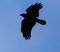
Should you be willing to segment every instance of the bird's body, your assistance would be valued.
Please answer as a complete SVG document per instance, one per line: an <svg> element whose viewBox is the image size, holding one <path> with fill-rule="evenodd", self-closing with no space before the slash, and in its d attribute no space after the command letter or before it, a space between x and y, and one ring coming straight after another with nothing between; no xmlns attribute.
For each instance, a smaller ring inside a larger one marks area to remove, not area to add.
<svg viewBox="0 0 60 52"><path fill-rule="evenodd" d="M23 37L28 40L29 38L30 40L31 35L31 31L34 26L36 23L37 22L43 25L47 24L46 23L44 20L38 19L37 18L39 15L39 11L42 7L42 4L41 3L37 3L33 5L32 5L28 8L26 10L27 13L24 13L20 15L25 18L22 20L21 27L21 32L23 33Z"/></svg>

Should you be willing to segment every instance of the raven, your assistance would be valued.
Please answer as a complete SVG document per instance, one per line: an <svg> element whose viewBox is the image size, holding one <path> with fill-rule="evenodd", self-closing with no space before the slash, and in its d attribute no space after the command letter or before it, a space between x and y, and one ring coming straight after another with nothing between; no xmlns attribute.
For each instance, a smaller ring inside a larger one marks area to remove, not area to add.
<svg viewBox="0 0 60 52"><path fill-rule="evenodd" d="M23 37L27 40L29 40L31 36L31 31L34 26L36 23L37 22L43 25L47 24L46 23L46 21L41 19L36 18L39 16L39 10L43 8L41 7L43 7L41 3L36 3L30 6L26 9L26 13L20 14L20 15L25 18L22 20L21 27L21 31L23 35Z"/></svg>

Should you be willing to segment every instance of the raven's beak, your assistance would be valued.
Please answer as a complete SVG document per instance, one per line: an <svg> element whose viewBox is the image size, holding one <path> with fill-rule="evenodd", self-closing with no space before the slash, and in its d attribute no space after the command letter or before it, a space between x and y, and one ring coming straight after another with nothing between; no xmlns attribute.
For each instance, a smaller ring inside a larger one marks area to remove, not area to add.
<svg viewBox="0 0 60 52"><path fill-rule="evenodd" d="M25 17L26 17L27 14L23 13L24 14L20 14L20 16Z"/></svg>
<svg viewBox="0 0 60 52"><path fill-rule="evenodd" d="M22 16L22 14L19 15Z"/></svg>

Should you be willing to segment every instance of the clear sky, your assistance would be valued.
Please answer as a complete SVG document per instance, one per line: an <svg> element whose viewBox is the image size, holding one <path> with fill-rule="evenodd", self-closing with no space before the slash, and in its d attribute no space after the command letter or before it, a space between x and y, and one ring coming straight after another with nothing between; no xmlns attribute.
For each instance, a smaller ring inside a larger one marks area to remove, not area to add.
<svg viewBox="0 0 60 52"><path fill-rule="evenodd" d="M60 0L0 0L0 52L60 52ZM32 36L30 40L25 40L22 35L21 30L21 22L23 18L24 17L19 16L19 14L24 13L26 9L27 8L32 4L33 4L37 2L41 2L43 5L43 7L40 11L40 15L39 13L40 16L38 17L47 21L47 24L43 26L37 23L33 29L32 32Z"/></svg>

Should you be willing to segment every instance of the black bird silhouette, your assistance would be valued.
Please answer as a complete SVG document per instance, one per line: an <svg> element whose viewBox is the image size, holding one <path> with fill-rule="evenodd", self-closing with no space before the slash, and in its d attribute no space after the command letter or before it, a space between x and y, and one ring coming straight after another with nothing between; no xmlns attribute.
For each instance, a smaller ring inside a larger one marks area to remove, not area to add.
<svg viewBox="0 0 60 52"><path fill-rule="evenodd" d="M41 3L34 3L36 4L32 5L26 9L26 13L20 14L20 15L25 18L22 20L21 27L21 32L23 33L23 37L27 40L29 40L31 36L31 31L34 26L36 23L37 22L43 25L47 24L46 23L46 21L41 19L37 19L37 18L39 15L39 10L43 7Z"/></svg>

